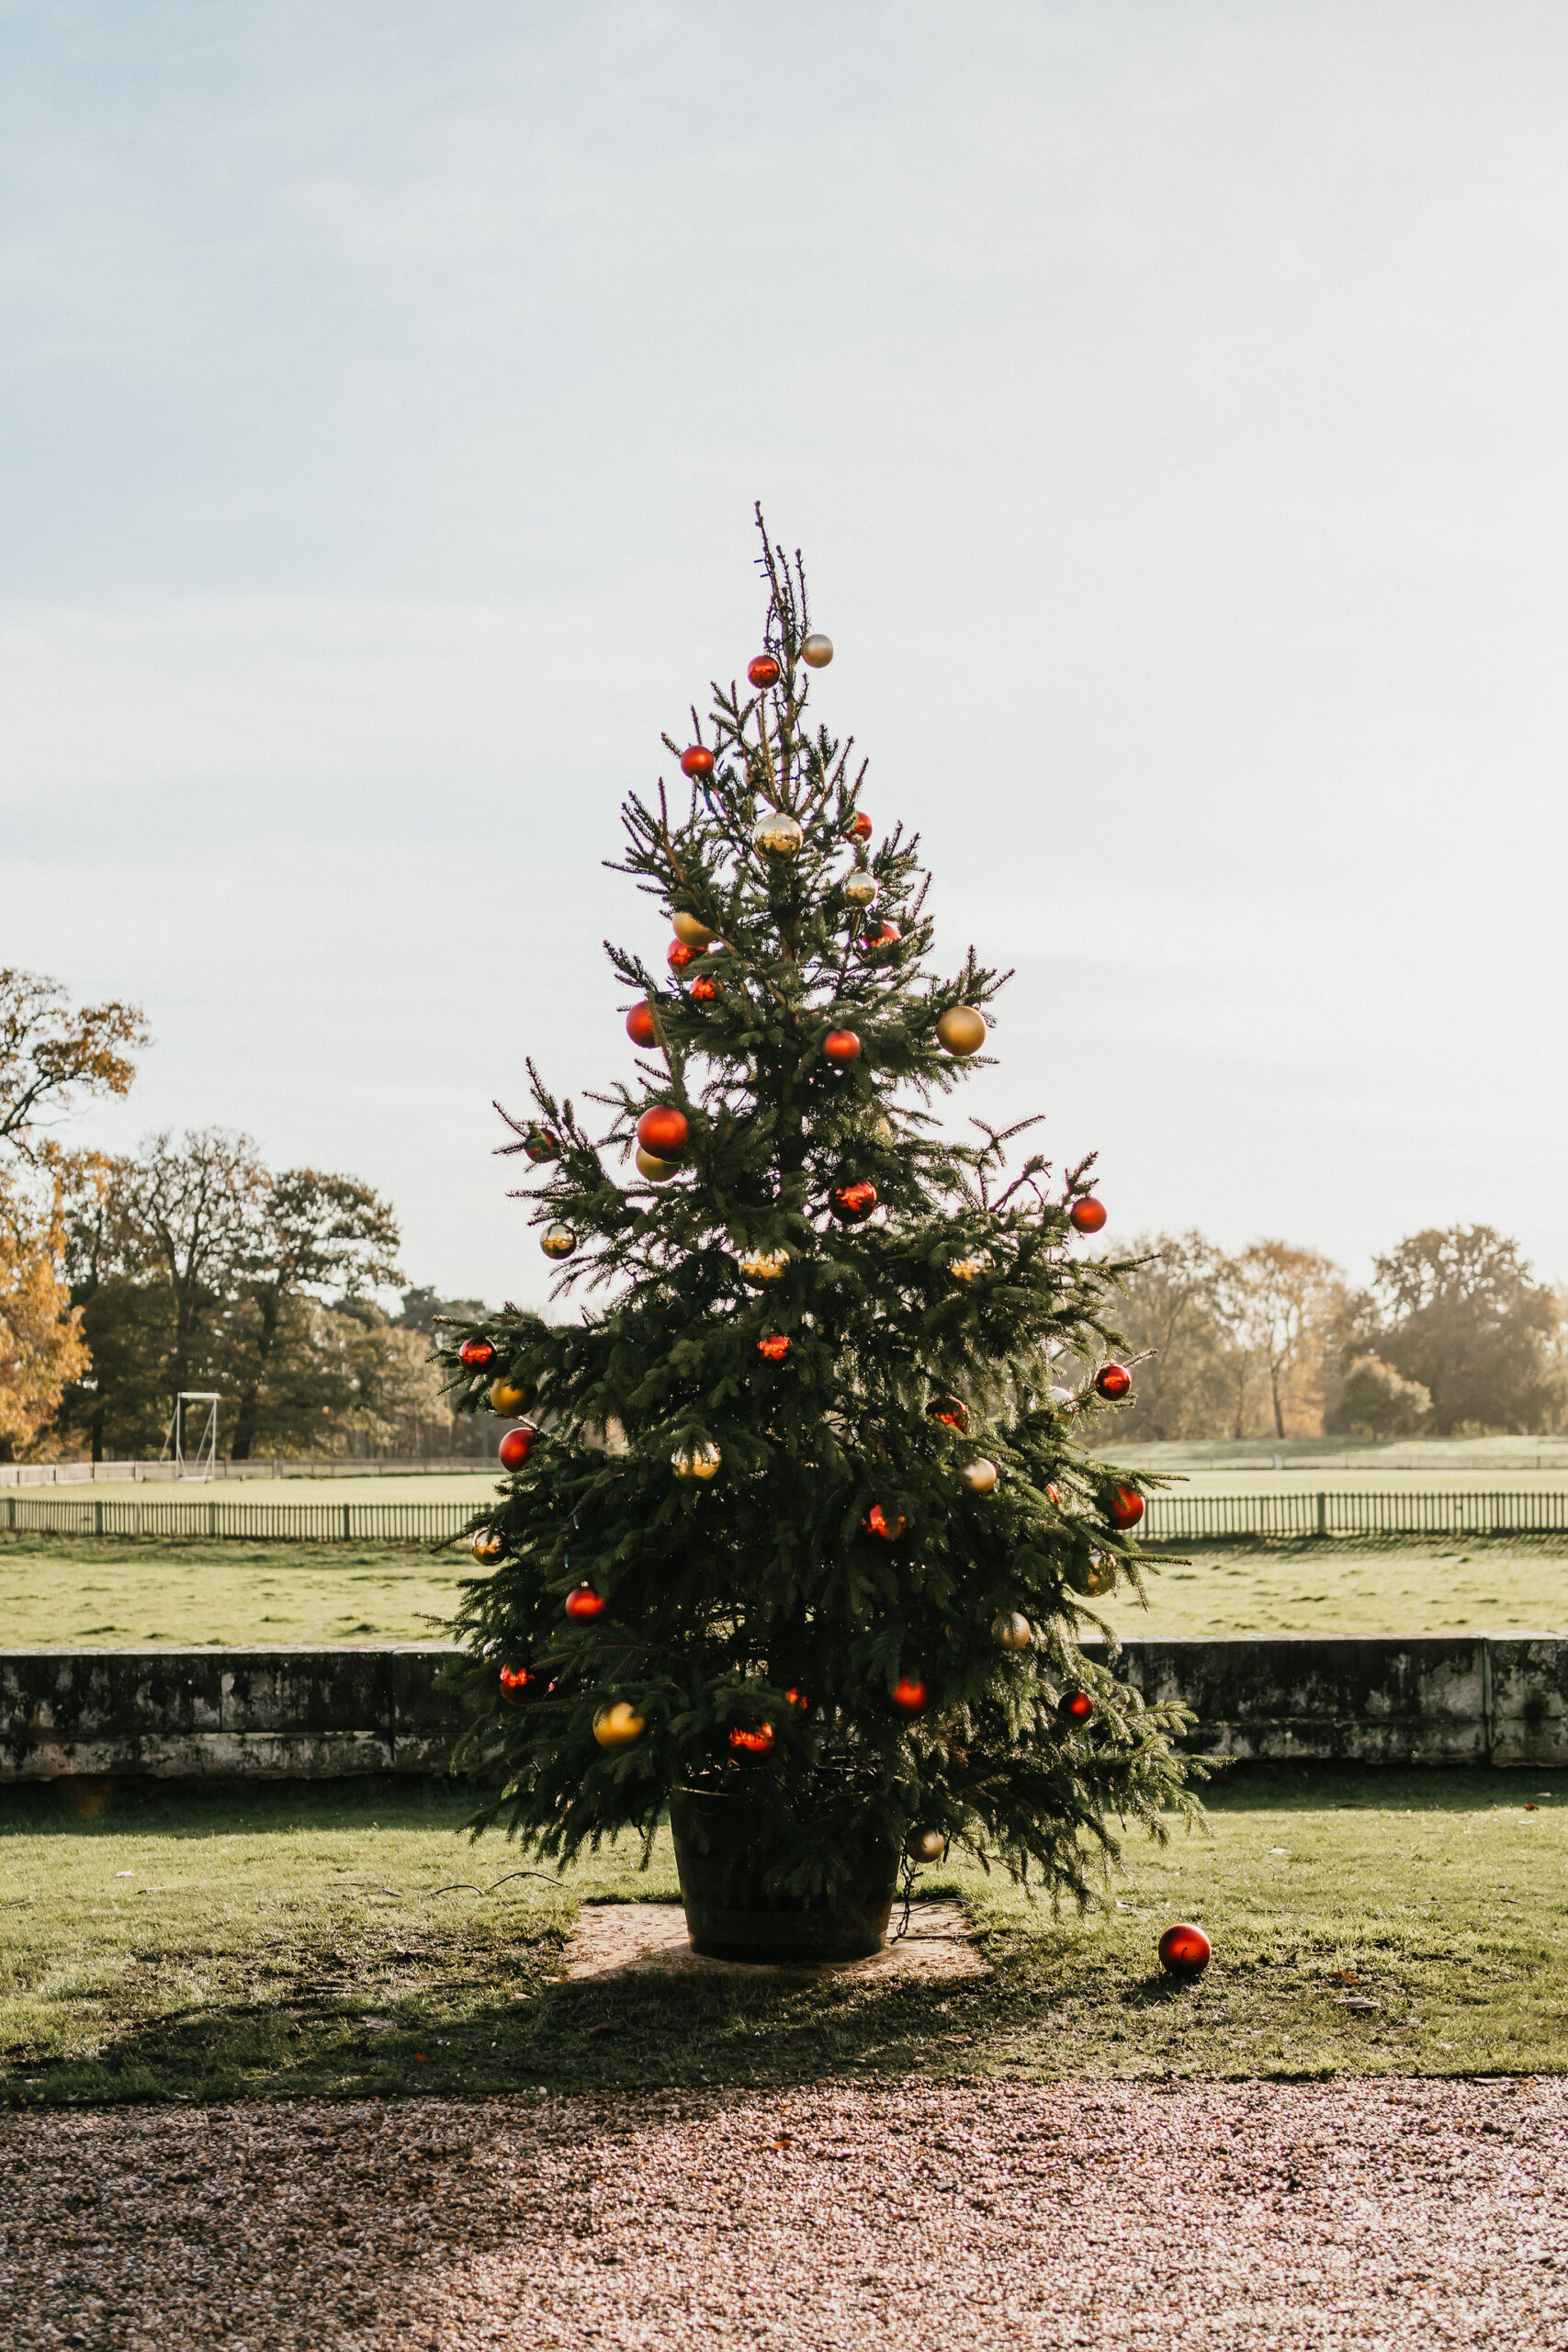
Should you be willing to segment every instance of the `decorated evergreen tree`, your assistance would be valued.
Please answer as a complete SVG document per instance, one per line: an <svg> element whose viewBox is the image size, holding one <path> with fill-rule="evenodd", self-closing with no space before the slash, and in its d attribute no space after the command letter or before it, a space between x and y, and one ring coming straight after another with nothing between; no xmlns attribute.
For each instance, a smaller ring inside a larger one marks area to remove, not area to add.
<svg viewBox="0 0 1568 2352"><path fill-rule="evenodd" d="M683 746L664 738L689 787L689 805L628 800L623 870L673 920L664 971L612 946L636 1058L597 1140L529 1064L534 1110L509 1124L539 1180L527 1197L562 1291L598 1294L572 1323L514 1309L454 1330L444 1354L466 1408L531 1417L501 1439L509 1481L472 1532L484 1575L468 1584L463 1618L491 1696L466 1752L496 1789L485 1811L559 1860L623 1827L650 1834L670 1803L694 1934L707 1951L868 1949L881 1939L899 1857L933 1861L952 1844L1081 1897L1121 1827L1190 1807L1172 1711L1148 1707L1079 1643L1093 1599L1142 1574L1133 1532L1145 1510L1140 1482L1087 1450L1093 1419L1132 1389L1103 1313L1117 1268L1074 1250L1106 1221L1086 1160L1053 1183L1045 1159L981 1122L957 1141L930 1108L976 1065L1002 976L968 958L953 978L934 976L918 839L873 825L852 745L807 724L808 684L834 650L810 625L804 573L763 533L765 646ZM1052 1385L1054 1354L1082 1369L1077 1385Z"/></svg>

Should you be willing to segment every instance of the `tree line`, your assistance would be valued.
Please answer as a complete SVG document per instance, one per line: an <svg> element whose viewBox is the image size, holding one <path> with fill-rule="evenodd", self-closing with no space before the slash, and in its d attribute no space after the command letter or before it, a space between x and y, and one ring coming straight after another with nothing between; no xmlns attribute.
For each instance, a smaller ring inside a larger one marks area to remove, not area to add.
<svg viewBox="0 0 1568 2352"><path fill-rule="evenodd" d="M0 1456L86 1453L95 1460L154 1457L164 1448L177 1392L208 1391L220 1396L220 1449L238 1461L262 1454L435 1453L479 1449L482 1433L449 1414L429 1347L437 1314L480 1315L479 1302L439 1299L430 1288L405 1290L400 1314L388 1313L374 1295L400 1284L399 1227L390 1205L357 1178L308 1168L269 1170L248 1136L216 1128L153 1135L133 1154L64 1148L53 1128L85 1099L125 1095L148 1032L139 1009L119 1001L76 1008L59 984L36 975L0 969Z"/></svg>
<svg viewBox="0 0 1568 2352"><path fill-rule="evenodd" d="M1230 1255L1198 1233L1145 1235L1130 1245L1118 1325L1133 1351L1149 1351L1118 1439L1280 1439L1333 1434L1387 1439L1501 1432L1532 1434L1562 1429L1568 1408L1568 1296L1536 1280L1517 1244L1488 1225L1419 1230L1374 1261L1371 1283L1357 1288L1327 1257L1280 1240L1264 1240Z"/></svg>

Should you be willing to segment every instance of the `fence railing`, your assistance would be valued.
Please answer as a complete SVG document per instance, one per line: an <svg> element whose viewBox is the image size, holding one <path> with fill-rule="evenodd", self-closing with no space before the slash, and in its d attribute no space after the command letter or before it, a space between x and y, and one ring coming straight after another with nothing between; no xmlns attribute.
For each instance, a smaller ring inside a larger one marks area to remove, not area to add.
<svg viewBox="0 0 1568 2352"><path fill-rule="evenodd" d="M254 1503L203 1498L176 1500L40 1498L12 1492L0 1498L0 1528L12 1532L130 1537L169 1536L327 1542L378 1541L438 1544L457 1536L474 1513L465 1502L366 1502Z"/></svg>
<svg viewBox="0 0 1568 2352"><path fill-rule="evenodd" d="M1300 1491L1282 1494L1201 1496L1164 1494L1150 1498L1140 1537L1150 1542L1189 1542L1245 1537L1344 1537L1404 1534L1475 1535L1517 1532L1568 1532L1568 1492L1392 1493L1373 1490L1357 1492Z"/></svg>
<svg viewBox="0 0 1568 2352"><path fill-rule="evenodd" d="M268 1481L304 1477L310 1480L482 1473L493 1465L490 1450L479 1453L412 1458L391 1457L266 1458L236 1462L219 1457L211 1466L210 1479L170 1460L0 1464L0 1487L73 1487L100 1484L187 1484Z"/></svg>

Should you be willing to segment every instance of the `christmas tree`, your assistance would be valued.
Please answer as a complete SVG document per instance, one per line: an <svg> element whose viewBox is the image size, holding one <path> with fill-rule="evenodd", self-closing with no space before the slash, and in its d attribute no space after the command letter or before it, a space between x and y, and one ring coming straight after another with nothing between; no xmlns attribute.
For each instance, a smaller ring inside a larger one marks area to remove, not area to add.
<svg viewBox="0 0 1568 2352"><path fill-rule="evenodd" d="M444 1355L465 1408L531 1417L501 1440L508 1480L471 1536L485 1574L468 1584L461 1621L482 1667L489 1702L465 1753L492 1781L485 1812L560 1861L618 1829L651 1834L671 1802L682 1871L719 1849L728 1909L832 1917L886 1907L897 1859L937 1860L950 1844L1082 1899L1123 1828L1192 1808L1171 1710L1146 1707L1079 1638L1100 1626L1089 1603L1142 1573L1134 1538L1145 1483L1088 1450L1095 1420L1132 1389L1105 1313L1117 1269L1077 1246L1106 1222L1087 1160L1057 1178L1015 1128L949 1135L931 1108L976 1066L1004 978L969 956L954 977L935 975L918 839L874 826L852 744L808 723L809 684L834 649L810 624L803 566L770 543L759 512L768 605L763 650L672 753L685 786L626 803L624 871L673 922L665 971L612 946L632 1050L596 1139L529 1062L533 1111L507 1123L538 1176L527 1197L562 1292L589 1295L575 1322L515 1309L454 1331ZM1053 1381L1054 1356L1082 1376Z"/></svg>

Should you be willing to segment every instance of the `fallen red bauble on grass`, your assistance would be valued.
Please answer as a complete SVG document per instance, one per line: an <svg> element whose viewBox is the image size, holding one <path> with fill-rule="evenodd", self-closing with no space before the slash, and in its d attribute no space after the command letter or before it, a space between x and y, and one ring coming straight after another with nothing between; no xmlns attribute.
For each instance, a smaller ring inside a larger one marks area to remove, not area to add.
<svg viewBox="0 0 1568 2352"><path fill-rule="evenodd" d="M1212 1956L1212 1946L1209 1939L1201 1928L1190 1923L1177 1923L1166 1930L1159 1939L1158 1955L1161 1963L1168 1973L1184 1977L1197 1977L1206 1968Z"/></svg>

